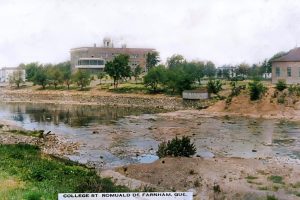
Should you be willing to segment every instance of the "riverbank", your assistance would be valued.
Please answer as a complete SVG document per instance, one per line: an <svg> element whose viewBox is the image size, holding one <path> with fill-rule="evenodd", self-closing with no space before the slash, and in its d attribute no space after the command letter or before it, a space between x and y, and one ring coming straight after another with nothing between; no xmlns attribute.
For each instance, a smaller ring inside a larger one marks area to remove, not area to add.
<svg viewBox="0 0 300 200"><path fill-rule="evenodd" d="M10 89L9 87L5 87L0 89L0 101L5 102L16 102L39 103L69 104L78 105L98 105L119 106L130 107L157 108L169 110L176 110L192 108L199 108L206 107L210 103L207 101L198 102L192 101L184 101L181 97L177 96L168 96L161 94L119 94L93 88L88 91L66 90L62 91L58 90L40 90L35 87L31 87L20 89Z"/></svg>
<svg viewBox="0 0 300 200"><path fill-rule="evenodd" d="M0 153L1 157L0 164L0 196L4 199L57 199L58 193L99 192L125 192L130 190L127 187L115 185L110 179L100 177L94 169L89 169L84 166L69 160L66 156L74 153L78 147L77 143L67 141L61 137L40 131L26 131L10 122L0 120Z"/></svg>
<svg viewBox="0 0 300 200"><path fill-rule="evenodd" d="M264 200L268 195L273 196L277 199L293 200L300 199L300 166L296 165L279 163L271 159L263 159L223 158L219 157L206 159L196 157L192 158L164 158L149 164L142 164L123 166L115 170L127 177L137 179L144 182L161 187L171 191L193 191L196 195L194 200L227 199L259 199Z"/></svg>

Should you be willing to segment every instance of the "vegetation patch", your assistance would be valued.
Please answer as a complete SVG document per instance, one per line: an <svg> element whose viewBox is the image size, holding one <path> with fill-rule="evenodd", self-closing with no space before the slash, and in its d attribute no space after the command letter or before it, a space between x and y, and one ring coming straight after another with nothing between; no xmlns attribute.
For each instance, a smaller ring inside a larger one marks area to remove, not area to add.
<svg viewBox="0 0 300 200"><path fill-rule="evenodd" d="M25 183L23 189L17 188L8 191L1 197L15 199L57 199L58 193L89 192L124 192L129 190L122 186L115 186L111 180L98 177L94 170L90 170L83 166L75 164L74 162L59 160L49 156L42 155L38 147L24 144L18 144L16 145L0 145L0 153L1 157L0 164L0 172L5 173L10 177Z"/></svg>
<svg viewBox="0 0 300 200"><path fill-rule="evenodd" d="M163 142L159 145L158 150L156 153L159 158L162 158L167 156L180 157L188 157L193 155L196 153L196 149L193 143L191 143L190 138L186 136L183 136L182 139L180 139L176 137L170 141L166 142Z"/></svg>
<svg viewBox="0 0 300 200"><path fill-rule="evenodd" d="M268 180L272 181L273 183L284 184L283 179L281 176L277 176L271 175L273 176L268 177Z"/></svg>
<svg viewBox="0 0 300 200"><path fill-rule="evenodd" d="M43 130L27 131L29 130L24 131L26 130L9 130L9 132L16 134L24 135L28 136L39 137L41 138L42 136L43 138L44 132Z"/></svg>

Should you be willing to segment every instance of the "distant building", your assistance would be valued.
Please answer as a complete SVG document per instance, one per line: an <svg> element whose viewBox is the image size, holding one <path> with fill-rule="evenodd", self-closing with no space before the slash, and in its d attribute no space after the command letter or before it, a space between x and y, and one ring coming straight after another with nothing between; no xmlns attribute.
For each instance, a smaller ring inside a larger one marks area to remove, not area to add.
<svg viewBox="0 0 300 200"><path fill-rule="evenodd" d="M236 77L236 73L237 67L233 66L229 66L225 65L216 69L219 71L222 78L228 78L225 76L228 76L230 78Z"/></svg>
<svg viewBox="0 0 300 200"><path fill-rule="evenodd" d="M70 50L71 58L71 66L72 70L79 69L88 69L94 71L103 70L107 61L111 61L116 56L122 54L126 54L130 56L129 65L133 68L139 65L141 67L145 70L146 62L146 57L147 53L154 51L156 49L146 48L127 48L125 44L119 48L115 48L111 39L109 38L103 38L103 47L98 47L95 45L92 47L84 47L74 48Z"/></svg>
<svg viewBox="0 0 300 200"><path fill-rule="evenodd" d="M10 76L12 76L15 71L23 70L22 71L22 78L25 82L25 71L24 69L16 68L16 67L14 68L4 67L0 69L0 82L3 83L8 83L9 81Z"/></svg>
<svg viewBox="0 0 300 200"><path fill-rule="evenodd" d="M279 79L280 80L285 80L287 84L295 84L300 83L300 48L295 48L291 50L286 54L272 61L272 83L277 83Z"/></svg>

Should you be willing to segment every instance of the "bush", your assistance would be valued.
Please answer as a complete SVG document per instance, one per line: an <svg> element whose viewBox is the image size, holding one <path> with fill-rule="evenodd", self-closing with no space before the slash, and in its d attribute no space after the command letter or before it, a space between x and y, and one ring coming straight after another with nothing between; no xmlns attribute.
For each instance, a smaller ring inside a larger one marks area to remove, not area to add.
<svg viewBox="0 0 300 200"><path fill-rule="evenodd" d="M298 85L290 85L288 88L289 94L293 95L300 96L300 86Z"/></svg>
<svg viewBox="0 0 300 200"><path fill-rule="evenodd" d="M278 80L278 82L276 84L276 88L278 91L282 91L287 88L286 82L283 80Z"/></svg>
<svg viewBox="0 0 300 200"><path fill-rule="evenodd" d="M159 145L158 150L156 153L159 158L166 157L166 156L181 157L188 157L193 155L196 153L196 149L193 143L191 143L190 138L186 136L183 136L181 140L176 137L170 141L166 142L163 142Z"/></svg>
<svg viewBox="0 0 300 200"><path fill-rule="evenodd" d="M207 84L207 87L208 93L218 94L222 89L222 85L223 85L221 81L219 80L209 80Z"/></svg>
<svg viewBox="0 0 300 200"><path fill-rule="evenodd" d="M259 81L254 81L249 83L250 96L250 100L256 100L260 99L265 92L266 92L267 88Z"/></svg>

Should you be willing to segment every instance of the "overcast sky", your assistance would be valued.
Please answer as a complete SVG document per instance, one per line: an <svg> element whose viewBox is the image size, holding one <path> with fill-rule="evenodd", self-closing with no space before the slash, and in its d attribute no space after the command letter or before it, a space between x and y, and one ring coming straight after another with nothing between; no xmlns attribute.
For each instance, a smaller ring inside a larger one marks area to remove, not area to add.
<svg viewBox="0 0 300 200"><path fill-rule="evenodd" d="M190 60L211 60L219 65L226 64L235 64L240 62L257 63L280 51L286 51L300 44L300 1L296 0L182 0L25 0L0 0L0 67L6 66L11 67L24 63L35 61L43 63L56 63L69 59L69 50L74 47L100 45L104 36L110 36L115 42L115 47L125 42L128 47L148 47L157 49L164 61L173 54L178 53Z"/></svg>

